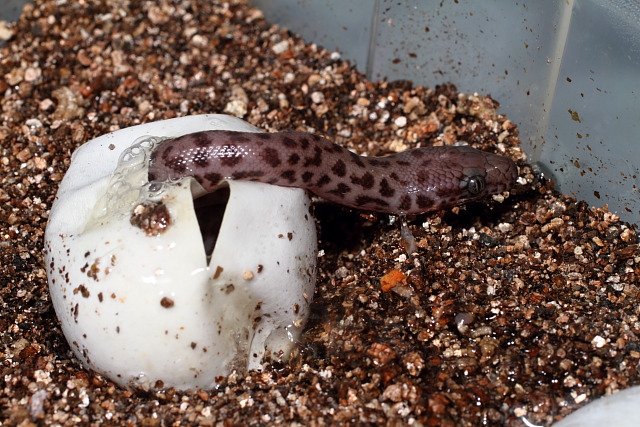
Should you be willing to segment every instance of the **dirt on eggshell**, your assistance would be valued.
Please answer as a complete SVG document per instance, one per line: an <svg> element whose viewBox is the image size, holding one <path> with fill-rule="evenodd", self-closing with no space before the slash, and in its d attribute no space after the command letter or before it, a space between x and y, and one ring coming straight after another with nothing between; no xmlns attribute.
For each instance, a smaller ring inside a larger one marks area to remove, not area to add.
<svg viewBox="0 0 640 427"><path fill-rule="evenodd" d="M412 424L453 426L549 424L593 399L640 383L638 368L640 356L638 305L640 253L635 229L604 208L594 208L554 191L553 183L534 173L521 149L517 126L498 110L498 102L485 95L461 94L450 83L427 89L404 81L371 81L338 56L269 23L245 1L74 1L38 0L26 7L0 54L0 334L2 362L0 381L0 418L5 425L65 425L109 423L115 425L301 425ZM310 320L290 363L268 363L262 372L232 373L217 390L179 392L172 389L122 390L101 376L84 370L66 344L50 302L43 258L43 235L49 210L74 150L88 140L111 131L146 122L199 113L234 114L267 131L294 129L318 133L363 155L383 155L419 146L450 144L459 141L513 158L520 166L520 182L507 198L410 218L409 225L419 247L415 256L406 256L401 244L399 225L382 216L365 215L318 201L315 208L320 234L319 276Z"/></svg>

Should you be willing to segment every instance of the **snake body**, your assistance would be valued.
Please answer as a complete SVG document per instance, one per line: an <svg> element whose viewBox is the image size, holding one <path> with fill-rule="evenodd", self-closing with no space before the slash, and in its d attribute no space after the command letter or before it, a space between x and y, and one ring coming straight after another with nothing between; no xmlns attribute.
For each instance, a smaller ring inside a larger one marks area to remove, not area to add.
<svg viewBox="0 0 640 427"><path fill-rule="evenodd" d="M352 208L397 215L408 215L424 213L472 201L508 190L512 187L517 177L517 167L509 158L477 150L467 146L445 146L418 148L385 157L366 157L360 156L318 135L301 132L257 133L213 130L198 132L163 141L152 153L149 170L149 181L164 181L190 176L196 179L206 191L214 191L225 179L254 181L287 187L303 188L329 201Z"/></svg>

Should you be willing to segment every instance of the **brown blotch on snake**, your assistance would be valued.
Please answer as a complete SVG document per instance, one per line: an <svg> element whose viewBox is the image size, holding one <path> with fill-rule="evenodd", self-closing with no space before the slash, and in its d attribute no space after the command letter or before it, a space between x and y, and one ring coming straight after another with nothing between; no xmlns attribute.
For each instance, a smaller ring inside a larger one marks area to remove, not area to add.
<svg viewBox="0 0 640 427"><path fill-rule="evenodd" d="M330 201L352 208L397 215L419 214L465 203L509 190L514 184L517 177L517 166L509 158L477 150L467 146L446 146L418 148L381 158L359 156L323 137L302 132L256 133L214 130L193 133L161 142L151 155L149 181L175 180L187 176L195 178L207 192L215 191L224 179L242 179L305 189Z"/></svg>

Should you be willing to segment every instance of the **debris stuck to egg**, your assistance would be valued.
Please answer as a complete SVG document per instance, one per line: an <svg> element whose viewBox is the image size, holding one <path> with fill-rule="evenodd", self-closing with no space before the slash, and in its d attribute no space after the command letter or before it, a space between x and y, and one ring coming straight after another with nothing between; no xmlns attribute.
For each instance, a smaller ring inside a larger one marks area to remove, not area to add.
<svg viewBox="0 0 640 427"><path fill-rule="evenodd" d="M126 387L146 387L159 383L180 389L216 387L217 377L260 367L264 357L287 358L306 320L315 284L317 243L315 225L310 209L310 201L304 190L255 183L227 181L227 187L208 195L190 178L162 184L147 182L149 153L161 139L208 129L259 131L241 120L224 115L201 115L161 121L120 130L94 139L78 149L61 184L50 217L45 236L46 261L52 302L68 343L83 365Z"/></svg>

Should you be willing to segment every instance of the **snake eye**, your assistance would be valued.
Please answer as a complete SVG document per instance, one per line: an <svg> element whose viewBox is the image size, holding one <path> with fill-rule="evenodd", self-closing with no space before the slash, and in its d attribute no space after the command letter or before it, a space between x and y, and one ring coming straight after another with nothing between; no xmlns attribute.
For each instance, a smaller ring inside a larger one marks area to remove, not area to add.
<svg viewBox="0 0 640 427"><path fill-rule="evenodd" d="M472 195L477 195L481 193L485 188L486 183L484 177L477 175L471 176L467 179L467 191Z"/></svg>

